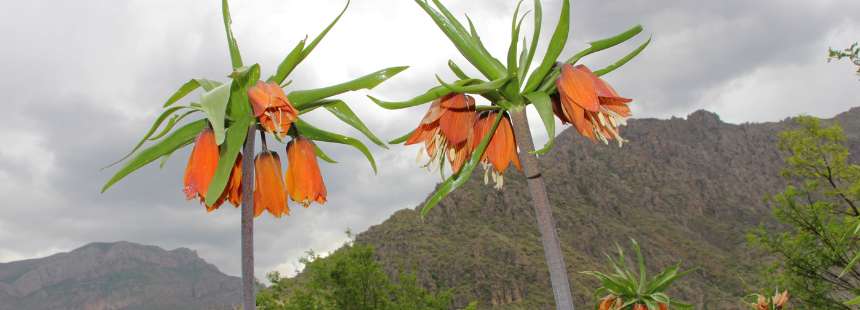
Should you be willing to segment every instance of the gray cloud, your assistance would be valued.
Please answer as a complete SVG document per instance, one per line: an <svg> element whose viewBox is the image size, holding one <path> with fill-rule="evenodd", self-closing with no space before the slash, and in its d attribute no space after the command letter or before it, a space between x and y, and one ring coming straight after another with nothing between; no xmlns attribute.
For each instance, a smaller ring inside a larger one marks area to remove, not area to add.
<svg viewBox="0 0 860 310"><path fill-rule="evenodd" d="M102 195L97 191L114 170L98 170L127 152L152 121L166 96L190 77L224 77L230 71L218 4L193 1L80 1L72 3L44 0L9 2L0 13L0 33L5 41L0 57L5 74L0 80L4 112L0 128L0 196L6 201L0 215L0 261L28 258L71 249L91 241L127 240L169 247L191 247L230 274L239 274L239 211L229 206L208 215L198 203L183 201L181 176L189 150L176 153L163 170L155 166L143 169ZM800 112L826 117L855 105L860 90L849 66L824 63L825 48L850 44L860 30L860 23L849 14L860 11L860 3L829 1L588 1L574 1L572 22L573 34L564 55L571 55L590 41L617 33L638 22L655 38L651 46L636 60L607 77L623 95L635 98L634 112L645 117L683 116L698 108L713 109L732 122L777 120ZM419 204L439 180L438 174L421 170L415 162L415 148L392 147L388 152L371 145L381 170L375 177L362 155L345 146L322 145L340 164L321 164L330 195L328 204L304 209L293 204L291 216L280 219L261 217L257 222L256 255L259 277L269 270L293 271L296 260L305 250L330 251L344 241L346 228L360 231L387 218L393 211ZM452 58L465 68L467 63L413 2L412 1L357 1L314 54L294 72L292 89L319 87L392 66L409 65L413 67L370 93L386 99L407 99L435 85L434 73L452 79L444 64ZM316 35L343 5L343 1L268 1L234 3L234 28L247 63L259 62L267 74L304 34ZM502 56L506 48L513 1L448 1L459 16L468 11L490 50ZM423 113L423 107L391 112L373 106L361 92L343 96L382 138L397 137L412 128ZM590 67L604 66L636 46L642 39L584 60ZM561 1L545 1L542 52L557 17ZM359 134L323 112L315 112L307 119L340 132ZM545 137L537 118L531 120L536 137Z"/></svg>

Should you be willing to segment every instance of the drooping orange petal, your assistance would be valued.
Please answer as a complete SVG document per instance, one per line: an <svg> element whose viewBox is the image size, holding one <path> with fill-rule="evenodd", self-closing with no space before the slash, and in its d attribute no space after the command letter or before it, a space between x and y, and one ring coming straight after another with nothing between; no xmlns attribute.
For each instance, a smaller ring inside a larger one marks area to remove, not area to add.
<svg viewBox="0 0 860 310"><path fill-rule="evenodd" d="M410 136L405 143L405 145L410 145L419 143L427 141L435 134L439 123L432 123L430 124L421 124Z"/></svg>
<svg viewBox="0 0 860 310"><path fill-rule="evenodd" d="M491 163L496 172L502 174L512 162L520 171L521 169L516 148L516 142L509 117L506 113L489 142L481 159L482 162ZM473 134L473 140L479 140L488 133L496 116L496 112L490 112L480 116L479 120L476 122L475 131L480 132L477 134Z"/></svg>
<svg viewBox="0 0 860 310"><path fill-rule="evenodd" d="M507 167L508 163L512 163L520 172L522 169L518 156L516 139L511 122L507 114L505 116L496 132L501 132L504 140L504 148L500 150L503 154L502 160L506 165L498 172L502 173Z"/></svg>
<svg viewBox="0 0 860 310"><path fill-rule="evenodd" d="M293 201L301 203L304 207L308 207L312 201L322 204L326 202L327 192L321 175L316 156L313 142L303 137L296 137L287 145L288 166L285 177L287 191Z"/></svg>
<svg viewBox="0 0 860 310"><path fill-rule="evenodd" d="M214 132L209 128L205 128L197 137L195 141L195 145L193 149L186 168L184 178L184 191L186 195L186 199L192 199L198 197L202 204L205 200L206 193L217 168L217 164L220 156L218 146L215 141Z"/></svg>
<svg viewBox="0 0 860 310"><path fill-rule="evenodd" d="M283 90L278 84L271 82L269 83L261 81L257 81L255 85L248 90L249 100L252 106L255 116L260 116L267 110L273 108L282 107L290 103L289 102Z"/></svg>
<svg viewBox="0 0 860 310"><path fill-rule="evenodd" d="M242 154L240 153L237 157L236 161L232 169L227 189L227 198L230 203L236 207L239 207L242 197L242 187L241 183L242 177Z"/></svg>
<svg viewBox="0 0 860 310"><path fill-rule="evenodd" d="M488 132L492 125L493 120L488 113L481 113L477 118L474 124L473 129L471 141L471 147L474 151L477 148L484 136L486 136Z"/></svg>
<svg viewBox="0 0 860 310"><path fill-rule="evenodd" d="M274 152L265 152L258 155L255 161L255 182L254 201L255 217L260 215L265 209L274 216L279 217L284 214L289 214L281 169L281 163L278 154Z"/></svg>
<svg viewBox="0 0 860 310"><path fill-rule="evenodd" d="M598 97L601 105L617 113L623 117L628 117L631 115L630 110L627 104L633 101L631 99L622 97L604 80L594 75L594 79Z"/></svg>
<svg viewBox="0 0 860 310"><path fill-rule="evenodd" d="M571 123L577 130L581 135L590 139L594 142L595 137L591 123L587 120L585 115L586 111L579 106L575 104L566 104L566 102L562 101L561 106L564 113Z"/></svg>
<svg viewBox="0 0 860 310"><path fill-rule="evenodd" d="M442 132L449 144L458 144L462 143L469 137L476 118L475 105L474 98L461 94L457 94L442 102L441 106L445 109L439 120L439 126Z"/></svg>
<svg viewBox="0 0 860 310"><path fill-rule="evenodd" d="M574 67L569 64L562 65L561 75L556 82L557 88L562 101L570 104L574 104L578 105L584 109L590 111L598 111L599 107L599 102L596 88L594 80L594 75L587 67L581 66Z"/></svg>
<svg viewBox="0 0 860 310"><path fill-rule="evenodd" d="M248 92L249 99L253 109L255 116L259 118L261 124L267 132L275 133L284 138L292 123L298 118L298 111L292 106L283 90L277 83L258 81Z"/></svg>
<svg viewBox="0 0 860 310"><path fill-rule="evenodd" d="M561 104L561 100L557 94L552 96L551 95L552 106L553 112L560 120L563 124L570 123L571 123L571 121L566 115L562 108Z"/></svg>

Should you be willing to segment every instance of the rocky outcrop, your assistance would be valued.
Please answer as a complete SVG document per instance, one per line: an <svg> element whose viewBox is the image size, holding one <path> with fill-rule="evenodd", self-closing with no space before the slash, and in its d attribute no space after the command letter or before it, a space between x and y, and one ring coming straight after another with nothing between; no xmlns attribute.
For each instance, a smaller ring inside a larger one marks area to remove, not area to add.
<svg viewBox="0 0 860 310"><path fill-rule="evenodd" d="M626 246L630 237L643 244L649 267L655 271L680 261L685 268L699 268L678 283L672 295L711 309L738 309L740 299L754 289L745 286L755 275L752 264L756 259L746 246L745 235L751 228L770 221L770 208L762 199L786 186L779 175L783 159L777 148L778 132L792 126L791 121L736 125L722 122L717 114L698 110L685 118L632 120L621 134L630 141L621 149L614 145L594 144L569 129L558 135L555 149L540 159L577 303L580 307L591 304L597 283L579 272L587 270L606 270L604 253L613 251L615 242ZM463 306L472 300L480 301L481 308L504 309L551 309L552 296L537 227L522 173L509 169L502 192L483 185L480 171L466 184L446 198L422 220L415 209L400 210L386 221L357 236L357 242L374 245L379 258L389 272L416 270L422 284L429 288L453 288L457 306ZM860 154L860 109L856 108L836 117L846 132L855 160Z"/></svg>
<svg viewBox="0 0 860 310"><path fill-rule="evenodd" d="M0 264L0 310L27 309L229 309L239 298L241 284L238 278L225 275L214 266L201 259L194 251L183 248L169 251L153 246L147 246L126 242L111 243L93 243L67 253L61 253L43 258Z"/></svg>

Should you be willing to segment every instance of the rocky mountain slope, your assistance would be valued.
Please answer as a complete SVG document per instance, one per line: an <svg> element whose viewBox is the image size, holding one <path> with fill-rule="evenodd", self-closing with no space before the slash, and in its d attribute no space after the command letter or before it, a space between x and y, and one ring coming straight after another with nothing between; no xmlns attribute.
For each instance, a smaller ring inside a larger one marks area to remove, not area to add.
<svg viewBox="0 0 860 310"><path fill-rule="evenodd" d="M777 148L778 132L791 126L790 120L774 123L734 125L722 122L714 112L698 111L685 118L632 120L622 133L631 142L622 147L592 144L569 129L559 135L554 151L540 158L577 303L580 307L592 304L591 293L598 283L578 272L586 270L606 270L604 253L613 251L615 242L627 246L631 237L642 243L649 266L655 270L680 261L685 268L699 268L678 283L673 295L698 305L697 309L740 309L739 298L749 293L747 285L756 276L751 263L757 259L745 244L745 233L753 227L770 221L769 208L762 198L783 188L785 184L779 176L783 161ZM416 209L401 210L384 222L357 236L357 242L375 245L378 255L388 271L415 270L424 285L431 288L453 288L457 305L462 306L472 300L479 300L483 308L504 309L551 309L552 296L536 223L522 173L509 170L502 192L483 185L481 173L448 197L422 221ZM836 117L848 134L853 155L860 154L860 107Z"/></svg>
<svg viewBox="0 0 860 310"><path fill-rule="evenodd" d="M61 253L43 258L4 263L0 263L0 310L41 309L59 310L120 309L231 309L231 305L239 299L241 284L240 279L223 274L215 267L197 256L196 252L183 248L167 251L157 247L124 242L112 243L93 243L67 253Z"/></svg>

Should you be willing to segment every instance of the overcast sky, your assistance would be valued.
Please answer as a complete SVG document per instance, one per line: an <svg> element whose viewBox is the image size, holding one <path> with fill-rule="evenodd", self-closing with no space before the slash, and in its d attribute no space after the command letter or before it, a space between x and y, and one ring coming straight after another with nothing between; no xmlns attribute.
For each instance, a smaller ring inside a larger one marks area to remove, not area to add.
<svg viewBox="0 0 860 310"><path fill-rule="evenodd" d="M125 240L169 248L190 247L229 274L239 274L239 211L228 206L208 215L198 203L185 201L181 189L188 150L175 154L163 170L150 166L122 181L104 195L98 190L115 170L99 171L101 167L124 155L146 129L169 94L190 77L223 78L230 70L218 1L157 0L1 1L0 91L3 95L0 133L0 262L38 257L73 249L90 242ZM844 47L860 38L860 1L786 0L732 1L576 0L572 8L572 36L563 56L568 57L591 42L641 23L647 33L630 43L583 61L598 69L632 49L649 35L655 37L645 53L607 78L622 95L636 99L632 106L636 117L683 117L700 108L715 111L728 123L775 121L802 113L826 118L860 104L860 82L848 63L825 63L827 47ZM386 99L406 99L434 85L436 72L452 81L444 65L451 57L463 66L467 64L412 0L354 0L348 12L314 53L293 74L290 90L325 86L391 66L410 65L410 69L374 90L342 96L381 137L394 138L415 127L426 107L393 112L378 109L363 96L368 93ZM414 160L416 149L394 146L389 152L371 145L381 169L376 177L361 155L340 145L322 145L340 164L321 164L329 194L328 204L304 209L292 204L292 215L279 220L264 215L256 221L256 259L259 278L272 269L291 273L305 250L330 251L345 241L347 227L358 233L384 220L397 209L416 207L440 179L418 167ZM300 38L318 33L341 8L345 1L260 0L232 2L234 29L246 63L260 63L266 76ZM505 55L514 0L448 0L449 7L459 16L470 14L492 53ZM358 134L321 110L308 115L311 120L340 132ZM544 1L544 39L553 28L561 1ZM535 117L531 118L539 141L546 137Z"/></svg>

